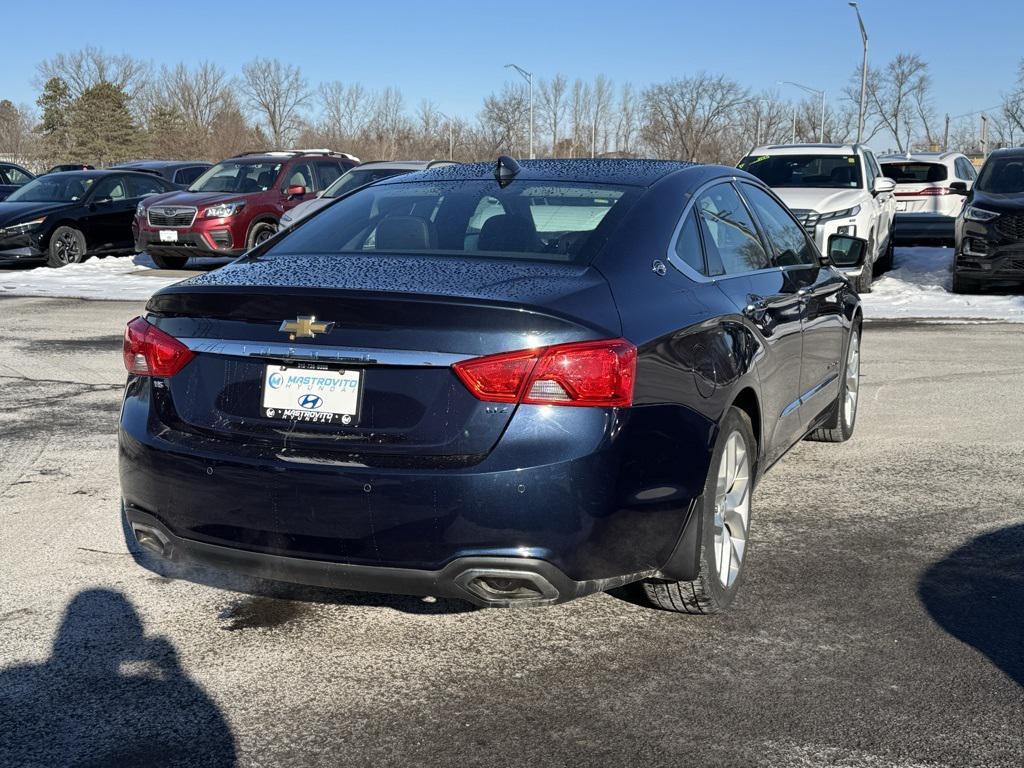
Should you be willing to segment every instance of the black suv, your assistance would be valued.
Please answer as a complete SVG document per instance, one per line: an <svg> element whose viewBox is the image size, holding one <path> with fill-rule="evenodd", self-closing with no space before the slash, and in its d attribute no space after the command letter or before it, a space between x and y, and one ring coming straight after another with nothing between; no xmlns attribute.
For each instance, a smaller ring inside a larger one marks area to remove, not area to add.
<svg viewBox="0 0 1024 768"><path fill-rule="evenodd" d="M1024 148L996 150L986 160L956 222L956 247L953 271L953 292L968 293L979 289L983 284L1000 283L1024 283Z"/></svg>
<svg viewBox="0 0 1024 768"><path fill-rule="evenodd" d="M4 199L13 192L36 177L26 169L13 163L3 162L0 165L0 200Z"/></svg>
<svg viewBox="0 0 1024 768"><path fill-rule="evenodd" d="M154 174L163 178L181 189L185 189L198 179L203 173L211 167L212 163L201 161L144 160L121 163L111 166L111 168L131 170Z"/></svg>

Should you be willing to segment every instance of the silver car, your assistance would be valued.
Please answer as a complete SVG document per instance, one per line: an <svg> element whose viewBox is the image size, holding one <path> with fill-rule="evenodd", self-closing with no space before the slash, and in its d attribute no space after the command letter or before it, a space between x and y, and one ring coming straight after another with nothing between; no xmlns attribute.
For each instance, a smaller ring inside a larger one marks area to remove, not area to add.
<svg viewBox="0 0 1024 768"><path fill-rule="evenodd" d="M279 229L285 229L327 205L334 199L362 187L387 177L424 170L433 167L455 164L450 161L432 161L408 160L406 161L371 161L352 168L337 179L315 198L301 203L284 214L280 221Z"/></svg>

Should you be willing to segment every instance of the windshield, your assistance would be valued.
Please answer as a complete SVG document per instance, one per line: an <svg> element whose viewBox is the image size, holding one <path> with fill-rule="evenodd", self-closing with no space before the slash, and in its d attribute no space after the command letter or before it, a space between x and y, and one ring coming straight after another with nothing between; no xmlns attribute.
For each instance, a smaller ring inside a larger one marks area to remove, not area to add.
<svg viewBox="0 0 1024 768"><path fill-rule="evenodd" d="M323 194L323 198L334 198L339 197L353 190L384 178L413 172L409 170L392 168L388 169L378 169L368 168L364 169L356 168L345 173L329 187Z"/></svg>
<svg viewBox="0 0 1024 768"><path fill-rule="evenodd" d="M754 175L773 188L858 188L862 186L861 165L857 155L788 155L775 155L747 156L737 166Z"/></svg>
<svg viewBox="0 0 1024 768"><path fill-rule="evenodd" d="M83 199L96 179L77 175L54 174L37 178L21 187L6 198L6 202L73 202Z"/></svg>
<svg viewBox="0 0 1024 768"><path fill-rule="evenodd" d="M521 259L571 263L587 263L639 193L631 187L563 182L514 182L503 189L494 181L391 183L366 187L337 202L304 225L286 233L263 257L300 254L370 254L377 253Z"/></svg>
<svg viewBox="0 0 1024 768"><path fill-rule="evenodd" d="M948 172L946 166L940 163L914 162L886 162L881 164L883 175L899 183L928 183L945 181L948 177Z"/></svg>
<svg viewBox="0 0 1024 768"><path fill-rule="evenodd" d="M218 164L209 169L188 188L192 192L219 192L248 193L265 192L273 186L281 167L281 163L265 162L245 162L227 161Z"/></svg>
<svg viewBox="0 0 1024 768"><path fill-rule="evenodd" d="M975 186L979 191L996 194L1017 194L1024 193L1024 157L1017 156L1013 157L991 157L985 162Z"/></svg>

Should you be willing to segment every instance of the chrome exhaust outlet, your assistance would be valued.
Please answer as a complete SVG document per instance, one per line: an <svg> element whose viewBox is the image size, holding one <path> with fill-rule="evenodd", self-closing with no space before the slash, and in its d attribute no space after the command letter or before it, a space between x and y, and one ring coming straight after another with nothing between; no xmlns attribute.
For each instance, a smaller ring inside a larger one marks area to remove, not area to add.
<svg viewBox="0 0 1024 768"><path fill-rule="evenodd" d="M535 605L552 603L558 600L559 592L547 579L535 572L509 569L487 568L470 568L459 574L454 582L486 605L496 607L505 607Z"/></svg>
<svg viewBox="0 0 1024 768"><path fill-rule="evenodd" d="M171 542L164 533L154 527L135 522L131 522L132 531L137 543L144 549L157 555L166 558L170 558L172 550Z"/></svg>

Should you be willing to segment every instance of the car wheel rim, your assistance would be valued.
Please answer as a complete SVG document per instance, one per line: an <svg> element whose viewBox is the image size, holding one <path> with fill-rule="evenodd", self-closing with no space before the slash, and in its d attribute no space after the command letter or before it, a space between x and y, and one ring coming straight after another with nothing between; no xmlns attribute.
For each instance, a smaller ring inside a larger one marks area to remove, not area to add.
<svg viewBox="0 0 1024 768"><path fill-rule="evenodd" d="M734 431L728 437L719 463L714 516L714 543L718 578L723 587L729 587L734 583L740 572L746 547L750 508L750 463L745 440L740 432Z"/></svg>
<svg viewBox="0 0 1024 768"><path fill-rule="evenodd" d="M78 252L78 246L77 241L72 234L66 233L59 238L57 242L57 255L62 264L70 264L77 262Z"/></svg>
<svg viewBox="0 0 1024 768"><path fill-rule="evenodd" d="M844 407L844 416L845 422L848 427L853 425L856 414L859 390L859 367L860 363L859 344L859 336L856 332L851 337L846 368Z"/></svg>
<svg viewBox="0 0 1024 768"><path fill-rule="evenodd" d="M268 228L260 229L255 238L255 244L257 245L261 244L270 238L274 233L274 231Z"/></svg>

